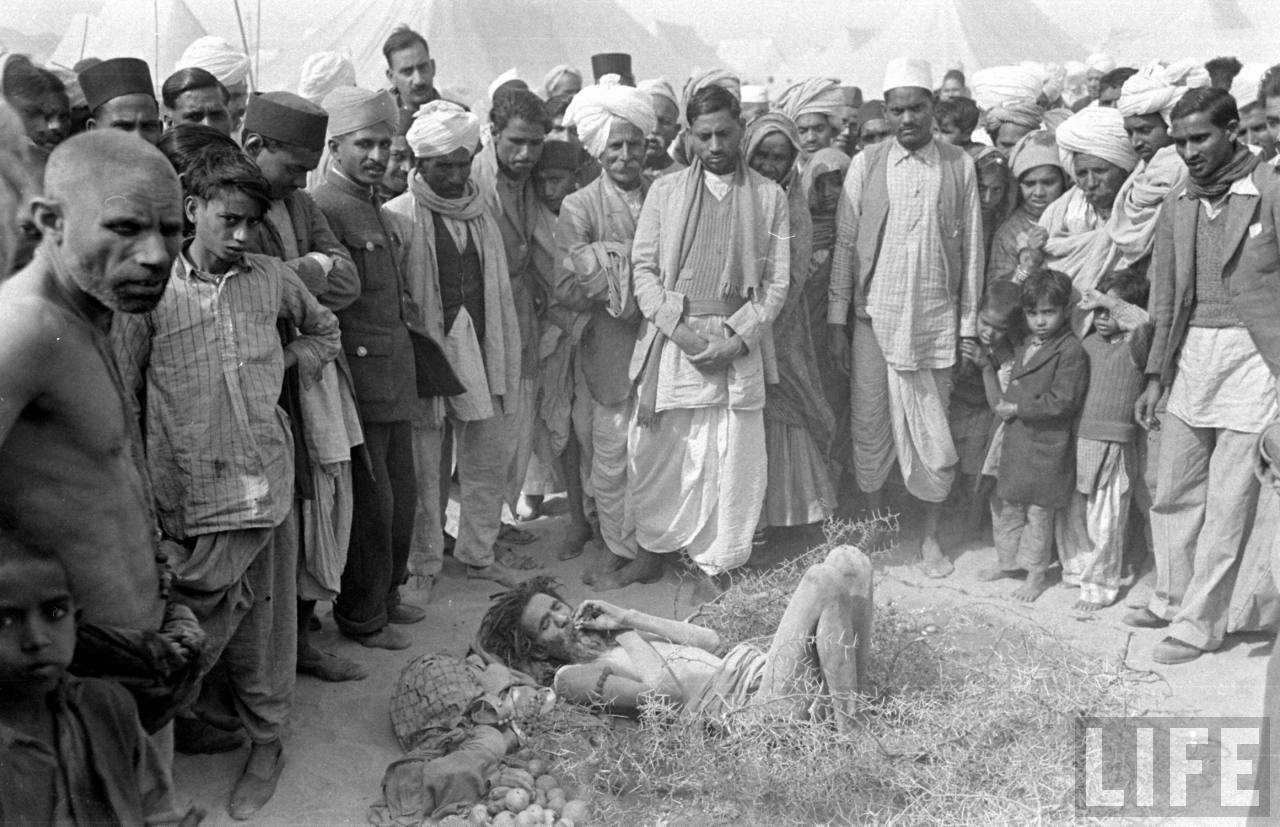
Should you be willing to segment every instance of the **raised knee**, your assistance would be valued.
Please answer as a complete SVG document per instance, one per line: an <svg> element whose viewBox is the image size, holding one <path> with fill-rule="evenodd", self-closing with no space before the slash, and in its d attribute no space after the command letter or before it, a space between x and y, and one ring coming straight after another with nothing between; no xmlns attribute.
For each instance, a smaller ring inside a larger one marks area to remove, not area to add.
<svg viewBox="0 0 1280 827"><path fill-rule="evenodd" d="M870 584L873 570L873 566L867 554L855 546L846 544L834 547L828 554L824 564L837 568L843 576L855 578L859 583Z"/></svg>

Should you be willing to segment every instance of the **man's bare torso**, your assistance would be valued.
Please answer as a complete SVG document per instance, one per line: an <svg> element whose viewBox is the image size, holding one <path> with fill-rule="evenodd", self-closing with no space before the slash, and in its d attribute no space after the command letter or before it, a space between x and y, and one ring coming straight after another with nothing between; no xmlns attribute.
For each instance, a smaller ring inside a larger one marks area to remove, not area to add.
<svg viewBox="0 0 1280 827"><path fill-rule="evenodd" d="M109 370L105 346L96 344L94 327L52 287L52 277L35 264L0 285L0 382L0 523L13 525L59 555L68 571L75 596L87 623L149 629L159 628L164 609L158 586L152 525L147 490L128 438L125 402ZM30 393L20 411L5 410L6 394L13 406L16 387Z"/></svg>

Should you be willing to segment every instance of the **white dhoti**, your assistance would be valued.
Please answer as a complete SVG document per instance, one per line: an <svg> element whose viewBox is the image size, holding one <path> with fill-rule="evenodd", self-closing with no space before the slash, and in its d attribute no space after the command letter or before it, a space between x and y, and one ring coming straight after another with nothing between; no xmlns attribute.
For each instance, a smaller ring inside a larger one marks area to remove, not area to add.
<svg viewBox="0 0 1280 827"><path fill-rule="evenodd" d="M1115 443L1081 439L1080 472L1089 471L1079 475L1077 489L1063 519L1057 523L1057 544L1065 583L1080 586L1082 601L1109 606L1117 599L1120 585L1124 550L1133 491L1132 481L1135 464L1135 446L1130 443ZM1095 455L1086 463L1086 454Z"/></svg>
<svg viewBox="0 0 1280 827"><path fill-rule="evenodd" d="M607 549L616 556L633 560L637 554L636 528L628 477L628 441L634 409L634 397L630 397L619 405L594 404L591 433L591 483L601 535Z"/></svg>
<svg viewBox="0 0 1280 827"><path fill-rule="evenodd" d="M691 558L708 574L717 574L743 565L749 558L767 484L763 410L740 410L719 406L664 410L648 428L633 425L628 442L628 464L638 545L652 552L667 553L686 548Z"/></svg>
<svg viewBox="0 0 1280 827"><path fill-rule="evenodd" d="M853 368L851 416L855 471L859 487L866 492L878 491L883 487L896 459L909 494L923 502L942 502L947 498L954 478L958 456L951 437L948 413L951 385L951 369L900 370L887 365L870 322L859 318L855 321L852 343Z"/></svg>

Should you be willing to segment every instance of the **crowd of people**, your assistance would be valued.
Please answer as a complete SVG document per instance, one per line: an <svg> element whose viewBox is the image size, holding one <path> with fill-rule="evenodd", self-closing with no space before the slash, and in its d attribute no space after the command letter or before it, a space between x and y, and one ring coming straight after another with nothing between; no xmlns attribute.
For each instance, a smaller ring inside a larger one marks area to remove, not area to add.
<svg viewBox="0 0 1280 827"><path fill-rule="evenodd" d="M410 573L434 582L451 554L464 574L512 588L488 640L520 669L541 644L561 645L576 620L545 579L521 586L541 562L518 550L548 495L565 493L570 516L559 559L594 551L583 581L598 592L657 580L671 557L684 554L710 585L726 586L758 540L846 515L902 508L920 520L922 574L951 577L960 544L939 526L951 507L969 540L990 520L996 557L978 578L1020 580L1010 597L1031 603L1047 588L1055 559L1082 612L1102 610L1132 588L1126 623L1167 632L1151 653L1157 663L1182 664L1220 647L1229 631L1275 628L1280 612L1268 562L1280 501L1259 475L1258 443L1277 416L1275 377L1280 370L1280 71L1227 58L1123 68L1103 54L1071 67L1026 63L943 75L914 57L891 61L876 99L827 77L769 90L721 70L637 82L628 54L594 55L591 76L562 64L534 86L507 72L477 101L450 100L424 36L403 26L387 34L385 82L357 76L345 57L325 52L306 61L296 92L249 90L247 56L219 38L198 39L158 87L149 64L132 56L85 60L72 73L9 54L0 63L0 757L0 822L200 820L174 810L171 754L251 748L227 809L247 819L274 795L297 673L337 682L365 678L365 666L314 645L317 603L330 601L339 633L367 648L402 650L429 610L400 599ZM786 617L800 636L868 643L870 564L849 549L819 565ZM749 660L753 691L778 694L816 669L837 685L858 686L863 662L820 649L816 665L782 633L768 656ZM632 631L704 652L700 682L718 685L714 634L593 601L587 629ZM590 652L555 680L568 697L632 699L660 687ZM445 510L455 482L460 513L450 534Z"/></svg>

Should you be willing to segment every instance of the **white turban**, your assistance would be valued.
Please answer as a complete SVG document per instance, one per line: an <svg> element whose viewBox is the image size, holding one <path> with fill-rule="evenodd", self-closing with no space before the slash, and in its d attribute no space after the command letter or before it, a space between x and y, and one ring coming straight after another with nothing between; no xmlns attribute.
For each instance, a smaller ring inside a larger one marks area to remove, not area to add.
<svg viewBox="0 0 1280 827"><path fill-rule="evenodd" d="M544 91L549 98L552 94L552 91L558 82L564 77L569 76L576 78L580 87L584 78L581 71L567 64L559 64L551 69L544 78L543 85Z"/></svg>
<svg viewBox="0 0 1280 827"><path fill-rule="evenodd" d="M1188 88L1185 84L1189 73L1197 66L1193 62L1185 61L1165 67L1156 62L1150 64L1124 82L1116 107L1123 117L1146 115L1159 113L1167 124L1174 106Z"/></svg>
<svg viewBox="0 0 1280 827"><path fill-rule="evenodd" d="M447 155L460 148L475 149L480 139L480 119L453 102L436 100L422 105L414 115L412 124L406 135L406 140L416 158L432 158Z"/></svg>
<svg viewBox="0 0 1280 827"><path fill-rule="evenodd" d="M1087 69L1097 71L1103 75L1117 68L1116 60L1111 56L1104 53L1094 53L1087 58L1085 62Z"/></svg>
<svg viewBox="0 0 1280 827"><path fill-rule="evenodd" d="M650 94L637 88L621 85L619 75L609 74L602 77L597 84L586 87L573 98L564 114L564 126L576 126L579 137L592 157L599 158L608 144L610 129L615 119L626 121L639 129L642 135L649 135L656 127L656 118Z"/></svg>
<svg viewBox="0 0 1280 827"><path fill-rule="evenodd" d="M973 99L981 109L988 110L1012 102L1029 102L1034 104L1043 88L1043 74L1025 66L1006 65L982 69L974 73L969 81Z"/></svg>
<svg viewBox="0 0 1280 827"><path fill-rule="evenodd" d="M494 96L499 88L507 82L519 80L517 70L513 67L498 75L489 85L487 89L487 100L492 104Z"/></svg>
<svg viewBox="0 0 1280 827"><path fill-rule="evenodd" d="M245 81L249 70L249 59L247 55L235 48L225 39L214 36L205 36L191 42L177 62L175 69L200 68L212 73L223 85L230 87Z"/></svg>
<svg viewBox="0 0 1280 827"><path fill-rule="evenodd" d="M335 52L320 52L311 55L303 62L297 94L317 104L332 91L340 87L356 87L355 68L349 59Z"/></svg>
<svg viewBox="0 0 1280 827"><path fill-rule="evenodd" d="M1073 115L1057 127L1055 134L1063 166L1074 177L1074 159L1077 154L1087 154L1104 160L1128 172L1132 171L1139 160L1130 143L1124 128L1123 117L1117 109L1109 107L1088 107Z"/></svg>
<svg viewBox="0 0 1280 827"><path fill-rule="evenodd" d="M1261 79L1268 68L1266 64L1258 63L1246 63L1232 82L1230 93L1236 102L1238 109L1242 110L1249 106L1258 102Z"/></svg>
<svg viewBox="0 0 1280 827"><path fill-rule="evenodd" d="M679 111L680 107L680 101L672 85L667 81L661 78L657 78L640 81L637 86L638 89L649 94L665 98L671 102Z"/></svg>
<svg viewBox="0 0 1280 827"><path fill-rule="evenodd" d="M846 107L843 93L839 85L839 81L833 78L810 78L791 85L781 92L777 100L777 108L795 123L801 116L815 114L834 119L842 115Z"/></svg>

